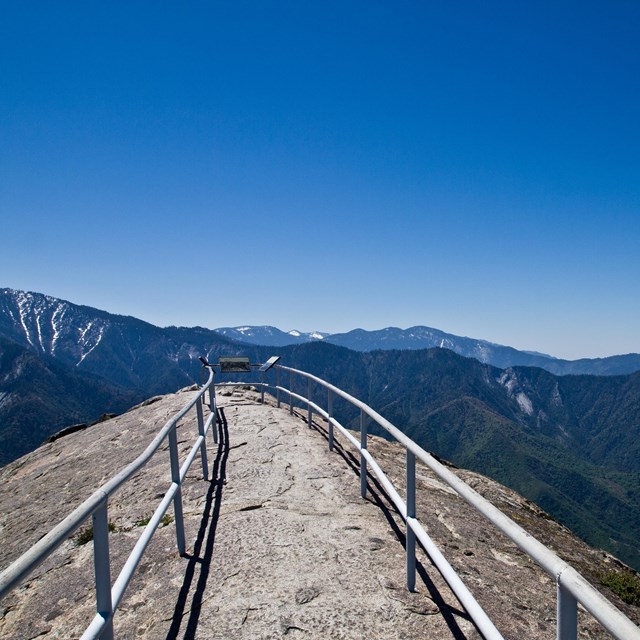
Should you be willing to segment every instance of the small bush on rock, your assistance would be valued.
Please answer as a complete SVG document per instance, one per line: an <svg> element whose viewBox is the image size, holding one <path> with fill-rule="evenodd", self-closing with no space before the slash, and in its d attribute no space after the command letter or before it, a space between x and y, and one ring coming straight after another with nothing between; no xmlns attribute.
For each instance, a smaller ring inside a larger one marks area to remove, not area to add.
<svg viewBox="0 0 640 640"><path fill-rule="evenodd" d="M609 588L615 593L625 602L632 605L640 605L640 577L636 574L630 571L609 571L611 572L601 574L600 579L601 583Z"/></svg>

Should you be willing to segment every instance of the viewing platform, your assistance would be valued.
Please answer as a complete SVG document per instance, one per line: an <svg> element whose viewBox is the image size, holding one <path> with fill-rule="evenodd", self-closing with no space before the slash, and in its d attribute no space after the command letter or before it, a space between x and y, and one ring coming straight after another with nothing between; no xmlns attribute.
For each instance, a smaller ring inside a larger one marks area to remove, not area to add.
<svg viewBox="0 0 640 640"><path fill-rule="evenodd" d="M204 480L198 464L193 465L182 485L186 547L183 558L175 548L175 524L171 507L148 546L115 614L115 638L304 638L457 639L483 637L426 554L418 546L416 592L406 590L404 520L375 477L368 475L366 499L361 498L358 456L338 433L333 451L329 451L327 422L315 414L310 429L305 411L277 408L275 399L248 387L218 389L218 443L213 447L208 438L210 480ZM139 456L164 422L182 408L193 390L157 398L119 417L47 444L0 471L0 567L6 567L118 470ZM556 635L556 586L544 571L431 471L419 464L417 471L417 509L431 536L505 638L548 639ZM0 637L16 639L80 637L95 614L92 545L76 534L65 542L1 602ZM109 500L109 541L113 576L117 575L167 487L168 443ZM456 470L458 476L587 575L616 560L587 546L528 501L491 480L468 471ZM369 435L369 448L399 490L404 488L405 450L400 446ZM199 430L193 411L178 423L177 438L181 458L186 457ZM610 638L593 617L580 610L580 638ZM638 609L624 604L605 594L638 624Z"/></svg>

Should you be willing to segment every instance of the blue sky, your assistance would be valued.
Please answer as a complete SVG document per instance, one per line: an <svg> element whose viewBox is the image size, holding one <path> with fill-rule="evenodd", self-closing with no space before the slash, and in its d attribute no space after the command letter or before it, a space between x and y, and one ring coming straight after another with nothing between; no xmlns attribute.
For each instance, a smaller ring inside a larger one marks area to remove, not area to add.
<svg viewBox="0 0 640 640"><path fill-rule="evenodd" d="M0 23L0 285L41 292L165 325L273 324L283 329L338 331L422 325L573 359L640 351L640 4L636 2L558 2L258 2L4 3Z"/></svg>

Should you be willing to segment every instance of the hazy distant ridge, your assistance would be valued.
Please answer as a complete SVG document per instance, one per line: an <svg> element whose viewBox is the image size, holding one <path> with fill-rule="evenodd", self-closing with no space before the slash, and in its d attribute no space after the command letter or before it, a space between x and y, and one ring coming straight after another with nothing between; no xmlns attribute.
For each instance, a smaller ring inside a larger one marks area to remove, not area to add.
<svg viewBox="0 0 640 640"><path fill-rule="evenodd" d="M518 350L514 348L497 344L484 340L458 336L425 326L417 326L406 329L391 327L370 331L358 328L341 334L288 332L269 326L245 326L233 328L227 327L214 330L227 337L257 345L277 347L321 340L325 342L364 352L379 350L446 348L466 357L472 357L481 362L502 368L514 366L530 366L539 367L557 375L577 374L600 375L624 375L640 370L640 354L616 355L604 358L592 359L585 358L573 361L560 359L544 354Z"/></svg>

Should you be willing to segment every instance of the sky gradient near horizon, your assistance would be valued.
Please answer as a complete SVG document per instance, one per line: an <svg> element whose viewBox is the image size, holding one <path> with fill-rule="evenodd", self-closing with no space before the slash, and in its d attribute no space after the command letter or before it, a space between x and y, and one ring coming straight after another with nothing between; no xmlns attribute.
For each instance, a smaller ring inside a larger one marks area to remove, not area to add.
<svg viewBox="0 0 640 640"><path fill-rule="evenodd" d="M4 4L0 30L0 286L36 291L160 324L217 327L269 323L283 329L334 331L420 325L571 359L640 351L640 4L636 2L287 2L229 2L27 3Z"/></svg>

